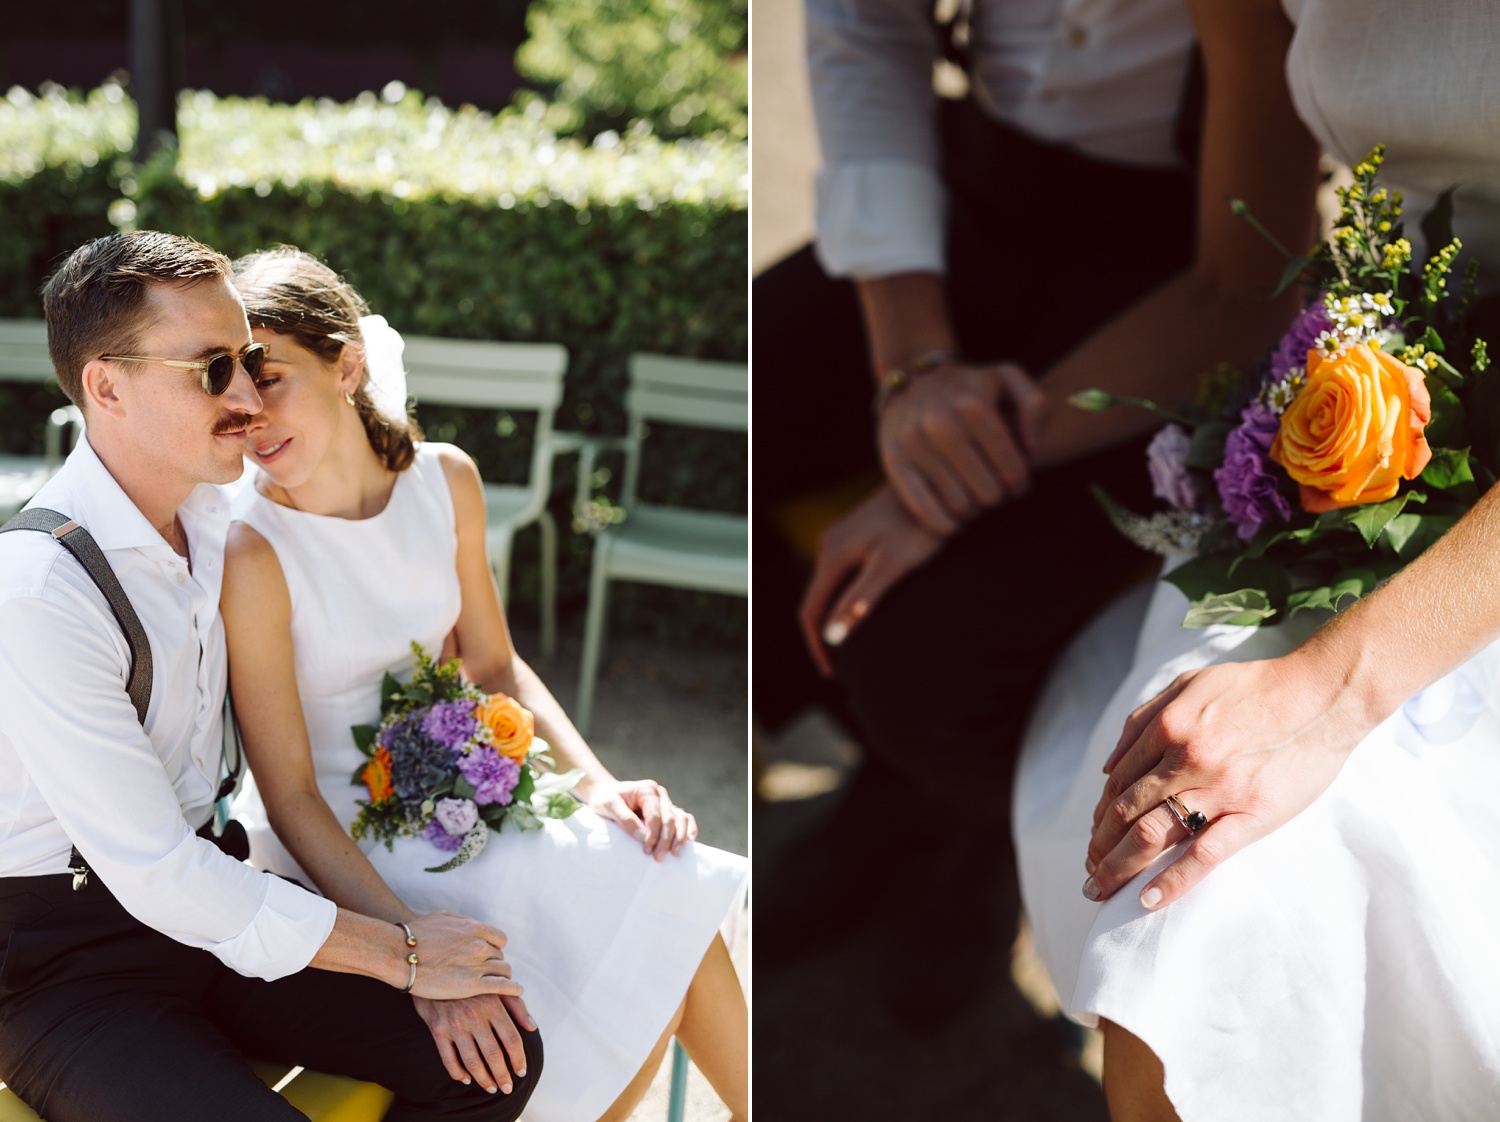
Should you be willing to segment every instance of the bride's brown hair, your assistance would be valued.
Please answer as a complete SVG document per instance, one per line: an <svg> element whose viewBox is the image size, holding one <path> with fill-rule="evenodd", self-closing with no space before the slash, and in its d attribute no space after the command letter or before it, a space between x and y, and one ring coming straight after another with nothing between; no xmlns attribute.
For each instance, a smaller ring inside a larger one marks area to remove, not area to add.
<svg viewBox="0 0 1500 1122"><path fill-rule="evenodd" d="M295 247L282 245L241 257L233 263L233 283L243 298L251 327L267 329L287 336L325 361L335 362L346 342L363 344L358 318L369 313L369 307L353 286L315 257ZM401 472L413 463L416 443L424 438L420 428L410 416L394 420L377 411L369 394L369 372L367 364L352 398L373 450L390 470Z"/></svg>

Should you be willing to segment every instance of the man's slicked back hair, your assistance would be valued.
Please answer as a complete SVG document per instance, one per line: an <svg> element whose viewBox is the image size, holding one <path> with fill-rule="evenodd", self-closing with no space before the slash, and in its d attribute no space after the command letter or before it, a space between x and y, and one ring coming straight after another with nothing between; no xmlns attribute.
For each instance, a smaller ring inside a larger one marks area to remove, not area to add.
<svg viewBox="0 0 1500 1122"><path fill-rule="evenodd" d="M143 312L147 292L152 285L189 285L213 277L230 278L231 264L224 255L190 238L154 231L140 231L101 237L76 249L47 281L43 293L49 351L59 385L74 404L83 406L82 371L86 363L107 353L135 353L146 325Z"/></svg>

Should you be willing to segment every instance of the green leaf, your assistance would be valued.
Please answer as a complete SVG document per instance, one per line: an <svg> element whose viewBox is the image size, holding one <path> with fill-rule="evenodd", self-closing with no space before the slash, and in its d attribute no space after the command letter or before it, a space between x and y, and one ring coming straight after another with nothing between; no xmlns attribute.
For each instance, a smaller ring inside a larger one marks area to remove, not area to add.
<svg viewBox="0 0 1500 1122"><path fill-rule="evenodd" d="M1377 573L1371 569L1350 569L1343 572L1329 585L1294 592L1287 598L1287 610L1289 618L1302 610L1324 609L1338 612L1345 597L1356 600L1365 595L1374 588L1378 581Z"/></svg>
<svg viewBox="0 0 1500 1122"><path fill-rule="evenodd" d="M360 786L364 786L363 772L369 766L368 761L357 766L351 777L351 785Z"/></svg>
<svg viewBox="0 0 1500 1122"><path fill-rule="evenodd" d="M372 757L374 752L374 744L379 731L376 726L368 725L351 726L352 737L360 751L367 757Z"/></svg>
<svg viewBox="0 0 1500 1122"><path fill-rule="evenodd" d="M1469 451L1467 447L1458 449L1441 447L1432 449L1432 458L1419 477L1421 482L1440 490L1448 490L1464 484L1474 484L1474 477L1469 460Z"/></svg>
<svg viewBox="0 0 1500 1122"><path fill-rule="evenodd" d="M1226 593L1209 595L1193 603L1182 623L1183 628L1200 628L1220 624L1256 626L1275 615L1276 611L1265 592L1259 589L1245 588Z"/></svg>
<svg viewBox="0 0 1500 1122"><path fill-rule="evenodd" d="M383 677L381 687L381 705L382 715L386 712L392 702L401 693L401 684L387 671Z"/></svg>
<svg viewBox="0 0 1500 1122"><path fill-rule="evenodd" d="M1452 224L1454 210L1453 197L1460 184L1454 184L1439 196L1421 223L1421 229L1430 253L1436 253L1438 249L1447 245L1453 240L1454 234Z"/></svg>
<svg viewBox="0 0 1500 1122"><path fill-rule="evenodd" d="M520 772L520 777L512 793L513 803L520 804L528 803L535 789L535 780L533 771L528 767L521 767Z"/></svg>
<svg viewBox="0 0 1500 1122"><path fill-rule="evenodd" d="M1422 336L1416 342L1430 351L1441 352L1445 351L1445 345L1435 328L1429 325Z"/></svg>
<svg viewBox="0 0 1500 1122"><path fill-rule="evenodd" d="M1418 492L1408 491L1382 503L1366 504L1348 508L1343 513L1346 523L1361 534L1367 546L1373 548L1389 522L1401 512L1405 506L1417 496L1416 501L1425 501L1425 497Z"/></svg>
<svg viewBox="0 0 1500 1122"><path fill-rule="evenodd" d="M1292 257L1287 261L1282 274L1271 294L1272 299L1279 296L1294 284L1311 262L1308 257Z"/></svg>
<svg viewBox="0 0 1500 1122"><path fill-rule="evenodd" d="M461 774L456 776L453 782L452 788L454 797L473 800L478 790L465 778Z"/></svg>
<svg viewBox="0 0 1500 1122"><path fill-rule="evenodd" d="M1219 467L1223 463L1226 439L1233 427L1226 422L1212 422L1198 426L1192 434L1191 441L1186 460L1187 467L1209 470Z"/></svg>
<svg viewBox="0 0 1500 1122"><path fill-rule="evenodd" d="M1427 378L1426 385L1432 406L1432 417L1423 433L1432 447L1462 447L1469 444L1465 406L1451 388L1439 379Z"/></svg>
<svg viewBox="0 0 1500 1122"><path fill-rule="evenodd" d="M1402 563L1409 562L1431 545L1458 521L1459 515L1410 513L1398 516L1387 528L1387 537Z"/></svg>

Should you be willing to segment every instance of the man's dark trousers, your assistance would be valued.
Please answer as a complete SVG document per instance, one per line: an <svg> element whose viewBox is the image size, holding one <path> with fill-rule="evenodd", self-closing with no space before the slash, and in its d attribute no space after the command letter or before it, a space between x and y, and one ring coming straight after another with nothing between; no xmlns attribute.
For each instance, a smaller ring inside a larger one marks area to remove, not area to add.
<svg viewBox="0 0 1500 1122"><path fill-rule="evenodd" d="M134 920L95 877L78 893L65 875L0 879L0 1075L24 1101L50 1122L294 1122L305 1117L261 1082L243 1057L293 1064L379 1083L396 1094L386 1122L509 1122L520 1114L542 1069L540 1034L524 1032L528 1073L510 1096L455 1082L443 1067L434 1041L408 995L371 978L310 968L274 982L242 977L207 952L185 946Z"/></svg>
<svg viewBox="0 0 1500 1122"><path fill-rule="evenodd" d="M777 502L875 467L870 366L853 284L828 278L807 249L758 277L753 292L755 415L755 700L758 718L773 728L810 701L823 700L850 717L867 753L824 843L847 856L843 869L817 874L820 846L800 848L790 871L763 880L761 950L803 940L812 925L802 908L833 883L849 898L896 881L925 920L971 927L980 942L1003 936L1015 913L1009 831L1010 778L1021 733L1050 664L1068 640L1147 559L1110 528L1088 486L1100 482L1127 505L1146 510L1151 500L1141 441L1037 476L1030 494L985 514L955 535L932 560L892 589L835 654L838 694L821 694L795 626L795 608L808 574L790 555L766 514ZM1041 144L988 120L970 105L949 103L941 111L945 177L951 192L948 288L962 353L972 361L1011 359L1039 374L1113 317L1186 267L1191 258L1194 208L1190 173L1114 167ZM860 833L890 840L862 857ZM793 931L777 932L777 915L799 916Z"/></svg>

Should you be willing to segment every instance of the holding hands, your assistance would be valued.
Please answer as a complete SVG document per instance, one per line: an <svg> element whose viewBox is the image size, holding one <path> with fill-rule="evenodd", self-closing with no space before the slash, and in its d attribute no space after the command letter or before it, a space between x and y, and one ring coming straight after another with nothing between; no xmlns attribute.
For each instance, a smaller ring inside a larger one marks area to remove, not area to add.
<svg viewBox="0 0 1500 1122"><path fill-rule="evenodd" d="M1345 690L1343 676L1329 673L1313 653L1318 648L1305 646L1279 659L1213 666L1184 673L1165 690L1133 712L1104 770L1109 776L1094 814L1094 830L1087 854L1084 896L1098 901L1110 896L1164 852L1190 835L1164 801L1170 796L1207 819L1185 853L1144 887L1140 902L1150 910L1181 898L1224 859L1279 827L1309 806L1330 785L1352 751L1378 722Z"/></svg>
<svg viewBox="0 0 1500 1122"><path fill-rule="evenodd" d="M908 512L927 532L944 537L989 507L1025 493L1030 483L1029 455L1034 451L1049 410L1047 397L1021 367L1008 363L973 365L954 360L910 377L909 383L885 397L877 428L883 472Z"/></svg>

